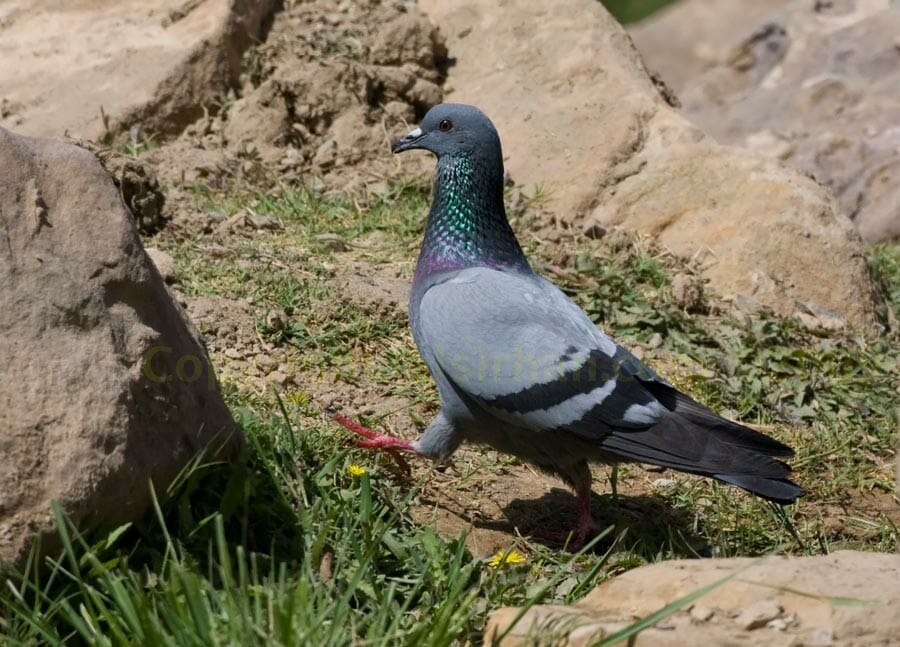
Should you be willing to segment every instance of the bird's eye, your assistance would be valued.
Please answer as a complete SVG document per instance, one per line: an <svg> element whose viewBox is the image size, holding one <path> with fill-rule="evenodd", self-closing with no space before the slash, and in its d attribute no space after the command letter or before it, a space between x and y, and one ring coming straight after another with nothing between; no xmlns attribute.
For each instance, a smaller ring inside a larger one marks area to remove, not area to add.
<svg viewBox="0 0 900 647"><path fill-rule="evenodd" d="M447 132L451 130L453 126L452 122L447 119L443 119L439 124L439 130L443 132Z"/></svg>

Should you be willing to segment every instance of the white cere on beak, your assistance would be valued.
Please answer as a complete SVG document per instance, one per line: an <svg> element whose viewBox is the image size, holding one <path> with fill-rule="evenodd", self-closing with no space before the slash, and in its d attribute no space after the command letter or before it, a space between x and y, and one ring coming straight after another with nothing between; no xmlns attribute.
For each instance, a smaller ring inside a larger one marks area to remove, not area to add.
<svg viewBox="0 0 900 647"><path fill-rule="evenodd" d="M423 133L423 132L420 127L418 127L413 130L407 134L406 138L411 139L420 137Z"/></svg>

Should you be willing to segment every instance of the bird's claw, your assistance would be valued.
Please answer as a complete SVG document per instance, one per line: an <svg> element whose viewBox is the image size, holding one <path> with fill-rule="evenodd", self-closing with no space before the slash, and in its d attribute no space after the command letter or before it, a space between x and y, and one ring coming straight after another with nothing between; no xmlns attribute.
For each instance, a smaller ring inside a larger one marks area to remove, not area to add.
<svg viewBox="0 0 900 647"><path fill-rule="evenodd" d="M353 440L355 447L370 449L380 449L386 451L394 460L404 474L409 474L411 470L409 464L399 452L417 453L410 441L385 434L381 434L371 429L357 423L338 413L332 413L332 418L345 428L365 438Z"/></svg>

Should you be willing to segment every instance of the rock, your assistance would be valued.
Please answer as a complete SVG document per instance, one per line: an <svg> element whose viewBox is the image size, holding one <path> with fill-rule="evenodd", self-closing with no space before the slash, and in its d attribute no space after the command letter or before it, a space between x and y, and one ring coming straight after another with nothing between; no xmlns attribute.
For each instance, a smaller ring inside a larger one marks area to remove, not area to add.
<svg viewBox="0 0 900 647"><path fill-rule="evenodd" d="M337 142L333 139L328 139L317 147L313 160L313 164L323 168L327 168L333 165L336 156Z"/></svg>
<svg viewBox="0 0 900 647"><path fill-rule="evenodd" d="M742 145L783 160L833 189L843 212L851 217L865 240L873 242L900 237L900 105L900 53L892 44L900 28L900 6L887 0L847 0L826 3L795 0L768 14L758 25L742 21L740 36L731 32L730 54L719 53L715 66L699 76L686 80L680 94L687 117L721 142ZM694 15L672 12L671 17L660 22L656 29L695 30ZM756 3L734 3L744 11L756 11ZM681 59L666 55L669 66L680 65ZM646 51L650 66L655 65L655 51Z"/></svg>
<svg viewBox="0 0 900 647"><path fill-rule="evenodd" d="M690 610L690 615L692 619L698 622L708 622L714 615L714 610L708 607L700 605L693 605Z"/></svg>
<svg viewBox="0 0 900 647"><path fill-rule="evenodd" d="M736 2L732 0L680 0L638 22L628 26L628 31L650 70L658 74L678 95L694 77L725 59L736 42L773 11L786 4L789 0L757 0L753 2Z"/></svg>
<svg viewBox="0 0 900 647"><path fill-rule="evenodd" d="M485 0L423 1L419 4L447 35L448 54L456 63L448 69L447 101L477 101L499 128L511 176L524 185L542 185L548 194L543 206L566 220L594 220L607 229L617 226L651 235L677 255L697 260L710 289L722 296L748 295L784 315L793 313L795 300L815 302L838 311L853 325L870 324L874 306L862 242L827 190L812 180L765 156L719 145L674 111L652 82L626 33L595 0L564 0L552 4L513 0L496 4Z"/></svg>
<svg viewBox="0 0 900 647"><path fill-rule="evenodd" d="M20 566L37 539L46 552L57 548L49 502L58 501L64 513L83 529L106 528L141 518L150 505L148 480L160 493L198 451L222 448L225 455L241 444L205 352L183 311L174 303L142 247L134 222L109 176L90 152L71 145L21 137L0 128L0 231L4 232L0 255L0 353L4 367L0 374L0 562Z"/></svg>
<svg viewBox="0 0 900 647"><path fill-rule="evenodd" d="M282 331L287 329L289 319L287 313L282 309L278 308L268 312L265 319L266 325L270 330L277 331Z"/></svg>
<svg viewBox="0 0 900 647"><path fill-rule="evenodd" d="M782 609L773 599L764 599L754 603L749 607L740 612L735 620L735 624L742 629L749 631L760 628L777 619L782 615Z"/></svg>
<svg viewBox="0 0 900 647"><path fill-rule="evenodd" d="M155 247L147 247L145 251L162 278L167 283L173 283L175 280L175 261L169 254Z"/></svg>
<svg viewBox="0 0 900 647"><path fill-rule="evenodd" d="M254 229L277 229L279 225L273 218L267 215L259 214L252 212L250 212L247 217L247 221Z"/></svg>
<svg viewBox="0 0 900 647"><path fill-rule="evenodd" d="M266 376L268 382L273 385L282 386L286 385L290 379L289 375L280 371L274 371Z"/></svg>
<svg viewBox="0 0 900 647"><path fill-rule="evenodd" d="M223 234L233 233L251 225L249 221L247 213L240 211L218 223L216 227L217 231Z"/></svg>
<svg viewBox="0 0 900 647"><path fill-rule="evenodd" d="M766 624L767 628L777 631L785 631L787 628L789 623L786 619L778 617L771 620Z"/></svg>
<svg viewBox="0 0 900 647"><path fill-rule="evenodd" d="M116 2L84 2L65 7L54 0L15 0L5 3L0 28L0 86L7 101L16 106L0 118L0 124L27 135L60 137L67 133L88 139L98 139L107 132L122 133L137 124L145 134L178 133L239 81L242 51L260 38L264 24L279 4L276 0L206 0L202 2L163 0L149 4L136 0Z"/></svg>
<svg viewBox="0 0 900 647"><path fill-rule="evenodd" d="M340 235L332 233L323 233L315 236L314 240L331 250L331 251L340 252L348 251L350 248Z"/></svg>
<svg viewBox="0 0 900 647"><path fill-rule="evenodd" d="M796 315L803 325L812 332L820 332L831 333L840 331L846 328L846 322L840 313L815 303L798 301Z"/></svg>
<svg viewBox="0 0 900 647"><path fill-rule="evenodd" d="M589 644L697 590L732 574L738 575L701 597L691 608L679 610L654 627L644 630L627 644L636 646L671 647L686 645L742 645L746 647L782 647L819 644L862 645L892 645L900 633L900 555L841 551L825 556L679 560L643 566L606 581L574 606L538 605L530 608L516 621L521 609L508 607L490 613L483 644L504 647L531 645L579 646ZM513 624L512 629L500 641L493 642ZM766 625L779 619L784 620L771 628Z"/></svg>
<svg viewBox="0 0 900 647"><path fill-rule="evenodd" d="M606 228L599 222L595 220L589 220L582 226L582 234L591 239L601 239L607 232Z"/></svg>
<svg viewBox="0 0 900 647"><path fill-rule="evenodd" d="M691 313L703 312L706 308L706 302L702 283L697 281L695 277L683 273L677 274L672 278L671 289L673 298L678 306L686 312Z"/></svg>

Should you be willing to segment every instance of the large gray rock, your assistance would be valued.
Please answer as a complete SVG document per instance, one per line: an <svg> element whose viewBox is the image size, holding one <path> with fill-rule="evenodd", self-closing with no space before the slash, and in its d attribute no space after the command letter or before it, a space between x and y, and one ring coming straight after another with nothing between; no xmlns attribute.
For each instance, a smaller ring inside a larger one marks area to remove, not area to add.
<svg viewBox="0 0 900 647"><path fill-rule="evenodd" d="M872 314L872 296L862 242L827 190L809 178L764 155L718 145L669 106L651 80L627 34L596 0L562 0L552 3L512 0L498 4L487 0L421 1L420 5L446 35L450 58L455 59L446 83L446 100L479 104L498 125L511 177L518 183L543 186L549 208L565 219L594 218L606 227L616 225L650 234L678 255L698 259L713 290L746 303L763 303L786 315L794 312L799 301L820 312L835 311L850 324L866 324Z"/></svg>
<svg viewBox="0 0 900 647"><path fill-rule="evenodd" d="M757 3L740 3L738 11L744 14L739 35L730 30L731 47L718 49L716 65L698 76L679 80L681 100L687 117L721 142L742 145L783 161L815 177L833 189L842 211L850 216L865 239L873 242L900 237L900 38L900 4L886 0L844 0L829 2L792 1L761 18ZM694 14L678 8L640 30L637 42L647 44L642 51L650 67L676 67L692 59L686 51L681 58L653 43L696 26ZM711 6L711 23L720 22Z"/></svg>
<svg viewBox="0 0 900 647"><path fill-rule="evenodd" d="M491 614L485 634L485 645L505 647L552 645L556 647L586 647L679 599L737 572L735 577L626 643L638 647L680 647L686 645L739 645L747 647L791 647L800 645L843 646L894 645L900 635L900 555L842 551L825 556L684 560L663 562L635 569L606 582L573 606L536 605L523 613L517 608L502 608Z"/></svg>
<svg viewBox="0 0 900 647"><path fill-rule="evenodd" d="M180 308L175 304L142 247L133 222L109 176L91 153L70 145L18 136L0 128L0 356L4 365L0 375L0 563L19 564L39 536L47 548L54 545L50 503L53 499L81 527L109 526L141 517L150 503L149 482L161 493L185 464L201 450L232 452L241 442L221 395L205 352Z"/></svg>
<svg viewBox="0 0 900 647"><path fill-rule="evenodd" d="M689 81L701 73L727 59L735 44L774 10L786 4L788 0L680 0L638 22L628 26L628 31L650 70L659 74L678 96Z"/></svg>
<svg viewBox="0 0 900 647"><path fill-rule="evenodd" d="M267 19L279 4L278 0L159 0L150 3L139 0L82 0L76 3L53 0L6 0L0 7L0 125L30 136L61 137L65 134L93 140L109 132L117 134L137 125L144 133L176 133L210 109L239 80L242 52L259 39Z"/></svg>

